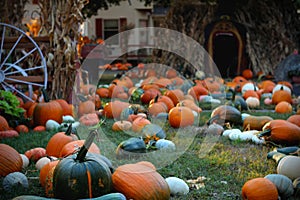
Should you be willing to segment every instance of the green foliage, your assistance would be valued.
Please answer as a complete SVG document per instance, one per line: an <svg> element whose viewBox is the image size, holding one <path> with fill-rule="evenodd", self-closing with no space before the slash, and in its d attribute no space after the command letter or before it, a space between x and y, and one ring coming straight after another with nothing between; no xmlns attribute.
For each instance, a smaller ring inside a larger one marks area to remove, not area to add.
<svg viewBox="0 0 300 200"><path fill-rule="evenodd" d="M24 111L23 109L19 107L20 102L19 101L15 95L8 91L0 90L0 111L1 115L8 119L8 120L14 118L21 118L22 114L23 116Z"/></svg>

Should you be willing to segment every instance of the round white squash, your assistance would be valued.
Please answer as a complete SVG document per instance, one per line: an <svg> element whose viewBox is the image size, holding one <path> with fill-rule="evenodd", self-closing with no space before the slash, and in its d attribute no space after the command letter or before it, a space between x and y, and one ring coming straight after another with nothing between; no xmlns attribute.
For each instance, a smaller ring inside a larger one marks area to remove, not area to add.
<svg viewBox="0 0 300 200"><path fill-rule="evenodd" d="M50 160L57 160L57 158L52 156L50 157L45 156L45 157L40 158L36 163L36 165L35 165L38 170L39 170L45 165L50 162L52 161Z"/></svg>
<svg viewBox="0 0 300 200"><path fill-rule="evenodd" d="M280 174L284 175L291 179L292 180L296 179L296 178L300 177L300 157L296 156L289 155L284 157L283 157L278 164L277 169L277 173Z"/></svg>
<svg viewBox="0 0 300 200"><path fill-rule="evenodd" d="M254 97L248 97L246 100L246 104L247 104L249 108L256 108L260 106L260 102L258 98Z"/></svg>
<svg viewBox="0 0 300 200"><path fill-rule="evenodd" d="M169 177L165 179L170 189L171 196L172 195L186 195L189 191L189 187L185 181L177 177Z"/></svg>
<svg viewBox="0 0 300 200"><path fill-rule="evenodd" d="M172 141L164 139L160 139L156 141L155 146L156 147L158 148L156 149L161 149L175 151L176 148L174 143Z"/></svg>
<svg viewBox="0 0 300 200"><path fill-rule="evenodd" d="M24 169L24 168L28 167L30 162L27 156L23 154L20 154L21 157L23 162L22 168Z"/></svg>

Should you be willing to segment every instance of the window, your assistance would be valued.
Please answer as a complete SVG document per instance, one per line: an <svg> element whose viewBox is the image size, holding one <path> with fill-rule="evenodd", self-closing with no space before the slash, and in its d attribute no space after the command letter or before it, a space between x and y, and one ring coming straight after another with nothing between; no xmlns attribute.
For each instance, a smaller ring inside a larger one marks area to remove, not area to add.
<svg viewBox="0 0 300 200"><path fill-rule="evenodd" d="M119 33L119 20L117 19L104 19L103 22L103 35L104 33L103 38L104 40L108 39L110 37ZM111 44L119 44L119 40L116 36L112 42L111 40Z"/></svg>

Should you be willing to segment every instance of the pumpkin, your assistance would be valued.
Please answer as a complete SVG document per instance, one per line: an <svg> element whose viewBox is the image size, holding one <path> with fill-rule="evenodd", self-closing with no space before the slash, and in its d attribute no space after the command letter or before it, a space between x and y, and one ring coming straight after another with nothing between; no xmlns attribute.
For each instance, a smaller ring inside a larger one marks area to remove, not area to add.
<svg viewBox="0 0 300 200"><path fill-rule="evenodd" d="M60 154L59 155L60 158L68 156L77 152L83 144L84 144L85 140L76 140L69 142L65 144L61 150ZM100 150L98 146L94 143L92 143L92 144L88 151L91 153L100 154Z"/></svg>
<svg viewBox="0 0 300 200"><path fill-rule="evenodd" d="M46 130L51 131L57 131L59 129L60 125L59 123L54 120L49 119L46 123L45 128L46 126Z"/></svg>
<svg viewBox="0 0 300 200"><path fill-rule="evenodd" d="M42 132L46 131L46 126L40 125L39 126L35 126L33 129L33 131L38 132ZM48 121L49 121L49 120L48 119Z"/></svg>
<svg viewBox="0 0 300 200"><path fill-rule="evenodd" d="M2 130L4 131L0 131L0 139L3 138L7 138L18 137L19 135L19 133L15 130Z"/></svg>
<svg viewBox="0 0 300 200"><path fill-rule="evenodd" d="M53 184L54 180L53 178L55 169L58 163L50 169L49 170L47 174L46 172L45 185L44 184L45 193L46 197L50 197L53 198L54 196Z"/></svg>
<svg viewBox="0 0 300 200"><path fill-rule="evenodd" d="M172 83L170 79L161 77L155 81L154 84L158 85L160 89L161 88L166 88L168 86L172 85Z"/></svg>
<svg viewBox="0 0 300 200"><path fill-rule="evenodd" d="M69 124L68 128L66 132L59 132L54 134L50 139L47 144L46 149L46 154L49 156L59 157L61 151L65 144L75 140L78 140L78 137L74 134L72 132L72 124Z"/></svg>
<svg viewBox="0 0 300 200"><path fill-rule="evenodd" d="M293 116L292 114L289 118L288 116L287 122L288 121L292 123L295 124L300 127L300 115L296 114L298 115L295 114Z"/></svg>
<svg viewBox="0 0 300 200"><path fill-rule="evenodd" d="M111 101L107 104L104 106L103 111L103 115L108 118L112 118L119 119L123 110L129 106L129 103L120 101L118 100L114 100L116 101Z"/></svg>
<svg viewBox="0 0 300 200"><path fill-rule="evenodd" d="M258 108L260 106L260 102L258 98L254 97L248 97L246 100L246 104L247 104L249 108Z"/></svg>
<svg viewBox="0 0 300 200"><path fill-rule="evenodd" d="M69 115L74 116L73 109L74 108L72 104L69 104L66 100L62 99L55 99L57 100L52 100L58 102L62 108L63 115Z"/></svg>
<svg viewBox="0 0 300 200"><path fill-rule="evenodd" d="M19 133L28 133L29 131L29 129L26 125L22 124L21 124L17 126L16 125L15 130Z"/></svg>
<svg viewBox="0 0 300 200"><path fill-rule="evenodd" d="M103 195L112 192L112 177L111 172L109 168L106 163L95 154L89 153L88 152L89 147L93 144L93 140L97 133L96 131L92 131L87 138L85 142L78 153L79 154L74 154L63 159L56 165L53 176L53 189L55 198L70 199L91 198Z"/></svg>
<svg viewBox="0 0 300 200"><path fill-rule="evenodd" d="M54 101L50 101L44 89L42 89L45 102L41 102L36 104L34 108L33 115L33 120L34 126L38 126L40 125L45 126L47 121L50 119L54 120L59 123L63 122L62 121L63 111L61 106L58 102Z"/></svg>
<svg viewBox="0 0 300 200"><path fill-rule="evenodd" d="M95 113L90 113L82 115L79 119L80 124L87 126L92 126L97 124L101 121L100 120L97 114Z"/></svg>
<svg viewBox="0 0 300 200"><path fill-rule="evenodd" d="M279 162L277 166L277 173L280 174L284 175L291 179L292 181L297 178L300 177L300 157L296 156L288 155L284 157L283 157Z"/></svg>
<svg viewBox="0 0 300 200"><path fill-rule="evenodd" d="M47 176L48 174L51 170L53 168L57 165L60 160L53 160L49 162L43 166L40 170L39 177L39 181L42 187L45 187L46 181ZM52 182L51 183L52 185Z"/></svg>
<svg viewBox="0 0 300 200"><path fill-rule="evenodd" d="M218 124L223 125L227 122L234 124L241 124L242 122L241 112L239 110L232 106L228 105L222 105L217 107L212 111L210 119L208 120L208 124L215 122Z"/></svg>
<svg viewBox="0 0 300 200"><path fill-rule="evenodd" d="M143 117L140 116L136 118L132 123L132 131L136 132L140 132L143 128L145 125L150 124L152 123L147 119Z"/></svg>
<svg viewBox="0 0 300 200"><path fill-rule="evenodd" d="M254 91L258 91L260 89L255 85L257 84L250 82L248 82L244 84L243 83L241 91L243 95L246 91L250 90Z"/></svg>
<svg viewBox="0 0 300 200"><path fill-rule="evenodd" d="M0 115L0 131L4 131L9 129L9 125L7 121L4 117Z"/></svg>
<svg viewBox="0 0 300 200"><path fill-rule="evenodd" d="M109 96L109 89L108 88L100 87L102 88L97 88L96 93L97 94L98 94L100 98L108 98Z"/></svg>
<svg viewBox="0 0 300 200"><path fill-rule="evenodd" d="M249 115L251 116L247 116L243 121L243 128L244 130L247 126L250 130L257 130L261 131L264 125L268 122L274 119L269 116L259 116Z"/></svg>
<svg viewBox="0 0 300 200"><path fill-rule="evenodd" d="M171 79L176 77L177 75L177 71L175 69L171 68L169 68L166 72L166 78Z"/></svg>
<svg viewBox="0 0 300 200"><path fill-rule="evenodd" d="M177 105L179 102L185 98L184 95L183 91L179 89L174 89L176 90L168 90L163 94L166 96L167 96L173 101L174 105Z"/></svg>
<svg viewBox="0 0 300 200"><path fill-rule="evenodd" d="M175 106L172 100L168 97L164 95L157 95L156 97L149 102L149 106L150 105L157 102L163 102L167 107L167 111L168 111L174 107Z"/></svg>
<svg viewBox="0 0 300 200"><path fill-rule="evenodd" d="M164 178L154 169L145 164L146 160L142 163L127 164L117 167L115 171L112 176L113 186L116 191L121 193L125 195L127 199L135 199L144 200L153 199L162 200L170 198L170 190L168 185Z"/></svg>
<svg viewBox="0 0 300 200"><path fill-rule="evenodd" d="M3 179L3 180L2 184L5 191L13 191L13 189L20 188L20 187L24 188L28 188L29 186L28 180L26 176L23 173L19 172L13 172L9 174Z"/></svg>
<svg viewBox="0 0 300 200"><path fill-rule="evenodd" d="M46 156L46 149L42 147L35 147L37 148L33 148L29 150L28 150L24 153L28 158L30 160L33 162L35 162L39 160L41 158L45 156Z"/></svg>
<svg viewBox="0 0 300 200"><path fill-rule="evenodd" d="M23 154L20 154L20 155L22 159L22 164L23 162L22 168L24 169L29 166L30 161L28 160L30 159L26 158L28 157Z"/></svg>
<svg viewBox="0 0 300 200"><path fill-rule="evenodd" d="M250 69L244 69L242 72L242 76L246 79L248 80L253 78L253 71Z"/></svg>
<svg viewBox="0 0 300 200"><path fill-rule="evenodd" d="M242 198L245 200L258 200L262 199L267 200L277 200L278 198L278 192L276 187L273 182L266 178L262 178L258 177L260 178L256 178L249 180L243 185L242 190Z"/></svg>
<svg viewBox="0 0 300 200"><path fill-rule="evenodd" d="M132 127L132 123L130 121L126 121L122 120L123 121L118 121L114 122L113 127L112 125L112 130L115 131L127 131L131 129Z"/></svg>
<svg viewBox="0 0 300 200"><path fill-rule="evenodd" d="M171 126L175 128L179 128L188 126L193 125L195 118L192 109L191 109L187 107L179 106L180 107L176 107L172 108L169 112L169 116L168 119Z"/></svg>
<svg viewBox="0 0 300 200"><path fill-rule="evenodd" d="M291 196L292 196L294 192L293 183L287 176L279 174L269 174L263 178L266 178L273 182L277 188L278 192L280 197L286 199Z"/></svg>
<svg viewBox="0 0 300 200"><path fill-rule="evenodd" d="M181 106L188 107L197 113L203 112L202 111L202 110L193 100L185 99L183 100L182 100L175 106Z"/></svg>
<svg viewBox="0 0 300 200"><path fill-rule="evenodd" d="M280 101L275 107L275 112L278 113L284 114L287 113L291 113L293 110L292 105L288 102L284 101Z"/></svg>
<svg viewBox="0 0 300 200"><path fill-rule="evenodd" d="M160 139L155 142L155 147L160 150L160 149L174 151L176 150L176 146L172 141L165 139Z"/></svg>
<svg viewBox="0 0 300 200"><path fill-rule="evenodd" d="M85 114L94 113L95 111L95 103L93 101L89 100L84 100L86 101L81 101L78 106L78 114L77 112L78 117L80 117L84 115Z"/></svg>
<svg viewBox="0 0 300 200"><path fill-rule="evenodd" d="M197 85L196 85L192 87L188 90L188 94L192 96L195 100L199 101L199 97L203 95L208 95L209 93L207 89L203 86L199 84Z"/></svg>
<svg viewBox="0 0 300 200"><path fill-rule="evenodd" d="M150 104L148 108L148 112L150 116L155 116L159 114L160 113L164 113L168 112L168 108L164 102L158 102Z"/></svg>
<svg viewBox="0 0 300 200"><path fill-rule="evenodd" d="M285 101L289 103L292 103L292 97L290 92L286 90L285 90L283 86L280 86L282 87L278 90L276 90L273 92L272 99L272 103L276 105L277 104L282 101Z"/></svg>
<svg viewBox="0 0 300 200"><path fill-rule="evenodd" d="M47 156L40 158L36 163L35 165L36 169L41 170L42 167L48 163L52 161L57 160L57 158L52 156L50 157L51 156Z"/></svg>
<svg viewBox="0 0 300 200"><path fill-rule="evenodd" d="M265 137L266 142L267 141L271 141L279 144L294 145L299 145L300 143L300 127L292 123L285 120L280 119L276 119L269 122L265 124L263 128L263 132L259 133L259 137Z"/></svg>
<svg viewBox="0 0 300 200"><path fill-rule="evenodd" d="M157 96L157 95L161 95L161 91L160 93L159 89L154 88L150 88L150 89L145 90L144 92L141 96L140 99L143 104L149 104L151 100Z"/></svg>
<svg viewBox="0 0 300 200"><path fill-rule="evenodd" d="M12 147L6 144L0 144L0 177L8 175L9 173L21 171L23 165L22 158L18 152Z"/></svg>

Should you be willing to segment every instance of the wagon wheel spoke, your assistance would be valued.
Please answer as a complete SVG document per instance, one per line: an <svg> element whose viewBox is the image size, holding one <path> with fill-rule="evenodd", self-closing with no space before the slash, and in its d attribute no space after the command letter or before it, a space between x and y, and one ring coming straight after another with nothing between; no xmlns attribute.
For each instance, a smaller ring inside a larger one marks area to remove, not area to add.
<svg viewBox="0 0 300 200"><path fill-rule="evenodd" d="M0 89L11 90L15 92L24 99L34 101L30 98L33 93L33 87L38 88L47 88L48 79L46 62L42 52L37 43L29 36L22 30L14 26L0 22L0 32L2 32L0 41ZM30 93L29 97L25 95L26 90Z"/></svg>

